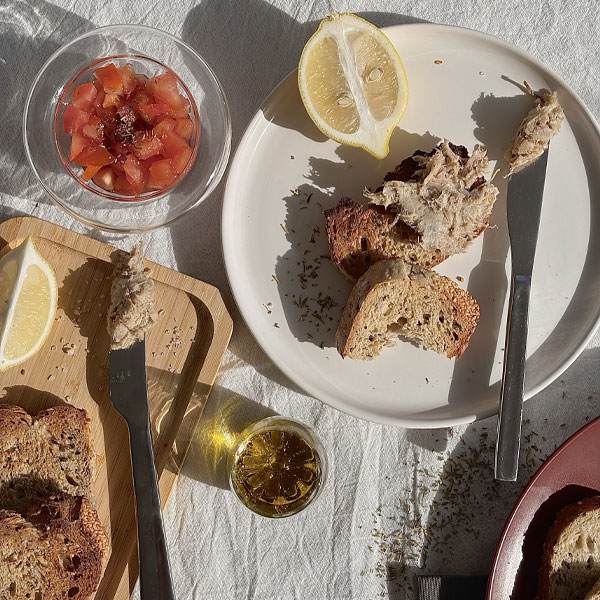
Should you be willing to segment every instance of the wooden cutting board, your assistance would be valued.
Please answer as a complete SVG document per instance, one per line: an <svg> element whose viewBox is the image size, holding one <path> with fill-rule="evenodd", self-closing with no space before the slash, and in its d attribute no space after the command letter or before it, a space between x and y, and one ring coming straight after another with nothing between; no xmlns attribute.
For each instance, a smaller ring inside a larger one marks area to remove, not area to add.
<svg viewBox="0 0 600 600"><path fill-rule="evenodd" d="M33 414L52 405L68 403L88 411L96 457L96 478L93 489L98 513L111 541L112 549L103 579L94 600L128 600L138 576L137 537L127 426L110 403L108 391L108 367L109 339L105 328L113 268L110 257L116 248L44 221L29 217L19 217L0 224L0 255L18 245L27 236L32 235L39 251L54 268L59 286L58 309L55 324L48 339L38 354L21 365L0 374L0 402L20 405ZM232 322L218 290L212 286L157 264L147 262L154 279L159 320L146 339L148 384L154 447L162 504L165 505L201 414L232 332Z"/></svg>

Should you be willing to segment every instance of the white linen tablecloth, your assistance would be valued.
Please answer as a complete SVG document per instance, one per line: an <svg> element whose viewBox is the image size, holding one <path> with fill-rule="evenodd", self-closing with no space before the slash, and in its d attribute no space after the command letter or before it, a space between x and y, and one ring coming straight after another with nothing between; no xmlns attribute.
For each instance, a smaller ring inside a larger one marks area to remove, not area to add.
<svg viewBox="0 0 600 600"><path fill-rule="evenodd" d="M486 574L503 524L518 494L541 462L558 444L600 412L598 388L599 339L598 335L571 368L524 407L524 435L528 443L517 485L493 483L494 418L456 429L415 431L372 424L342 414L301 393L268 359L250 335L233 302L223 264L219 231L223 185L201 206L170 227L144 235L148 258L220 287L234 318L234 334L204 416L205 427L229 398L237 393L281 414L297 418L313 428L322 439L330 459L326 487L314 506L294 517L273 522L251 514L205 470L200 431L168 504L165 517L177 598L200 600L247 598L266 600L368 598L413 599L415 573ZM115 23L140 23L158 27L184 39L209 61L226 90L232 112L234 149L253 113L273 87L297 65L300 51L320 20L333 10L355 12L379 26L425 21L466 27L493 34L530 52L566 80L596 116L600 118L600 5L594 0L565 1L404 0L357 0L353 3L333 0L181 0L140 2L64 0L1 0L0 5L0 104L3 114L0 129L0 221L19 214L34 215L128 248L133 239L88 231L49 202L37 184L27 164L21 140L21 113L28 88L39 67L57 47L90 28Z"/></svg>

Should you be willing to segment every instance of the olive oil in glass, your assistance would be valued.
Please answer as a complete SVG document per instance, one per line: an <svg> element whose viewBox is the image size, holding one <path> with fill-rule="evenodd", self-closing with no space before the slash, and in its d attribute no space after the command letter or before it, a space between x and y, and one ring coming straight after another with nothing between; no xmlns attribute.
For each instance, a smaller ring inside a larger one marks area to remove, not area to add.
<svg viewBox="0 0 600 600"><path fill-rule="evenodd" d="M262 420L250 426L241 434L239 444L232 454L230 473L230 485L237 497L250 509L260 515L273 518L289 516L302 510L316 497L324 482L325 472L325 456L323 448L318 439L303 425L291 419L275 416Z"/></svg>

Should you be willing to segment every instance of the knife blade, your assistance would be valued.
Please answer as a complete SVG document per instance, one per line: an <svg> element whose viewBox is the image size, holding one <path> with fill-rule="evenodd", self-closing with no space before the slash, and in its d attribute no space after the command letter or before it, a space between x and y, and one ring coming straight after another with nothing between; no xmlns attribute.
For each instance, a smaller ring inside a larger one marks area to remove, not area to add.
<svg viewBox="0 0 600 600"><path fill-rule="evenodd" d="M534 163L512 175L508 185L507 200L507 218L511 252L512 271L502 380L495 461L495 479L514 482L517 478L521 432L526 351L531 284L543 197L548 154L548 147Z"/></svg>
<svg viewBox="0 0 600 600"><path fill-rule="evenodd" d="M111 349L109 357L109 383L110 397L114 407L125 419L129 428L131 459L136 507L140 584L140 595L143 600L174 600L166 540L164 531L150 426L147 390L145 340L136 342L127 349Z"/></svg>

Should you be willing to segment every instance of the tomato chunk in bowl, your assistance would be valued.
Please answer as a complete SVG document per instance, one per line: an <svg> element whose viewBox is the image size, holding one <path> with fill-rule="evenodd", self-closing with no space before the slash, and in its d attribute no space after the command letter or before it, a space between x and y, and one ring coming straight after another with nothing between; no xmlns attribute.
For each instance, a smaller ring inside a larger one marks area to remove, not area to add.
<svg viewBox="0 0 600 600"><path fill-rule="evenodd" d="M119 66L112 61L93 71L93 81L80 84L73 89L70 103L66 105L62 119L62 130L71 137L68 160L72 174L83 168L80 176L85 185L121 196L130 196L132 200L143 199L145 194L155 196L156 192L169 188L187 171L195 156L193 144L195 127L189 99L182 93L183 86L171 71L149 77L142 73L136 73L133 64L127 63Z"/></svg>

